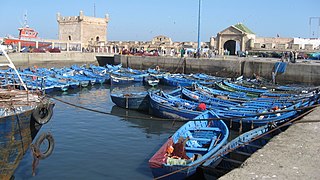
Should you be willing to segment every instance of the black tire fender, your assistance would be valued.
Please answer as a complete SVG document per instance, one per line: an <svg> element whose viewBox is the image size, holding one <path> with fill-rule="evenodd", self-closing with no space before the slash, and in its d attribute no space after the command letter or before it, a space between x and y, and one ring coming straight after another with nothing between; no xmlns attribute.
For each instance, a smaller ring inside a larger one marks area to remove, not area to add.
<svg viewBox="0 0 320 180"><path fill-rule="evenodd" d="M53 114L53 110L54 104L52 103L48 103L50 104L41 104L39 105L33 110L32 115L33 119L39 124L41 125L45 124L49 122Z"/></svg>
<svg viewBox="0 0 320 180"><path fill-rule="evenodd" d="M38 158L42 160L45 159L51 155L53 151L55 143L54 140L53 135L52 137L51 133L44 133L39 136L34 144L35 148L37 148L38 152L39 152L39 156ZM40 147L42 143L44 143L45 140L49 141L48 142L48 147L43 153L40 148Z"/></svg>

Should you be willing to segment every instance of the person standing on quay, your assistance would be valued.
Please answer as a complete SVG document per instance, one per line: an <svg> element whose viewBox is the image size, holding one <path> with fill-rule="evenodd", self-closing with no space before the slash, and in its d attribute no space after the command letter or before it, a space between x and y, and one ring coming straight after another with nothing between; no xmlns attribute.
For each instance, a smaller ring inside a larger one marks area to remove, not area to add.
<svg viewBox="0 0 320 180"><path fill-rule="evenodd" d="M289 53L289 61L292 62L293 62L293 52L291 50Z"/></svg>
<svg viewBox="0 0 320 180"><path fill-rule="evenodd" d="M183 47L180 52L181 54L181 58L183 58L185 53L185 49Z"/></svg>

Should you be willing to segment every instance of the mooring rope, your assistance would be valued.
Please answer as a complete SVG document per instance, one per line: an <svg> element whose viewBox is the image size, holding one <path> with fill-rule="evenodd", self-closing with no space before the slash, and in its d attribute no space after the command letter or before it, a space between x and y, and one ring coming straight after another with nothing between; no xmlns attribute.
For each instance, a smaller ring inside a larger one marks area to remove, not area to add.
<svg viewBox="0 0 320 180"><path fill-rule="evenodd" d="M109 115L115 115L124 118L140 119L144 120L148 120L153 119L151 120L170 121L177 121L181 122L194 121L201 121L206 120L210 121L221 120L231 121L237 119L241 119L245 118L252 117L267 115L275 114L279 113L295 111L304 110L320 106L320 104L313 105L305 107L296 108L287 110L280 110L272 112L268 112L252 114L249 114L244 117L244 116L223 117L216 118L198 119L183 119L175 118L171 119L152 117L132 116L126 115L122 115L114 114L110 112L107 112L94 109L81 106L68 102L47 94L46 96L53 99L65 104L78 108L97 113Z"/></svg>
<svg viewBox="0 0 320 180"><path fill-rule="evenodd" d="M107 112L98 110L85 107L74 104L60 99L52 96L47 95L48 97L58 101L65 104L78 108L89 111L98 113L102 114L111 115L115 115L123 118L127 118L140 119L150 120L150 118L152 118L152 120L159 120L166 121L164 120L171 121L173 120L171 119L166 119L153 117L140 117L136 116L122 115L114 114L110 112ZM177 120L184 121L186 120L177 119Z"/></svg>
<svg viewBox="0 0 320 180"><path fill-rule="evenodd" d="M183 67L183 63L184 63L186 59L184 58L180 58L179 63L178 61L177 68L172 72L175 73L176 73L181 66Z"/></svg>

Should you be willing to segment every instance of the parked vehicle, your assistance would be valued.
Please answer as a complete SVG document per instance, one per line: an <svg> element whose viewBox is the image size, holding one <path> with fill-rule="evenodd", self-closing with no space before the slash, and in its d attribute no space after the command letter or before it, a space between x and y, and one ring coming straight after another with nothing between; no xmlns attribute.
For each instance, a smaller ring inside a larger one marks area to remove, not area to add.
<svg viewBox="0 0 320 180"><path fill-rule="evenodd" d="M260 57L270 57L268 53L262 52L257 56Z"/></svg>
<svg viewBox="0 0 320 180"><path fill-rule="evenodd" d="M58 48L47 48L47 51L51 53L59 53L62 51Z"/></svg>
<svg viewBox="0 0 320 180"><path fill-rule="evenodd" d="M308 54L307 54L303 52L299 52L297 56L297 59L308 59Z"/></svg>
<svg viewBox="0 0 320 180"><path fill-rule="evenodd" d="M246 57L246 52L244 51L237 51L238 58L239 57Z"/></svg>
<svg viewBox="0 0 320 180"><path fill-rule="evenodd" d="M281 53L276 52L272 52L271 55L271 57L276 58L282 58L283 54Z"/></svg>
<svg viewBox="0 0 320 180"><path fill-rule="evenodd" d="M29 52L34 53L45 53L46 51L46 49L44 48L34 48Z"/></svg>

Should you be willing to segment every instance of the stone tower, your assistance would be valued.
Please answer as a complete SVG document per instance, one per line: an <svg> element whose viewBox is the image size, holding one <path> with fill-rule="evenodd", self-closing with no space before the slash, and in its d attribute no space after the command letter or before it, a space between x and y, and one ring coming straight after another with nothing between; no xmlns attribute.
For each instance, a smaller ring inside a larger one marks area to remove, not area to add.
<svg viewBox="0 0 320 180"><path fill-rule="evenodd" d="M81 46L85 48L89 46L104 46L107 41L107 27L109 19L107 13L104 18L100 18L85 16L81 10L78 16L71 16L63 17L57 12L57 20L59 27L59 40L64 41L77 42L81 42Z"/></svg>

